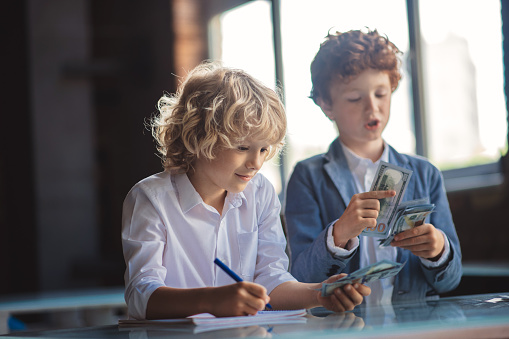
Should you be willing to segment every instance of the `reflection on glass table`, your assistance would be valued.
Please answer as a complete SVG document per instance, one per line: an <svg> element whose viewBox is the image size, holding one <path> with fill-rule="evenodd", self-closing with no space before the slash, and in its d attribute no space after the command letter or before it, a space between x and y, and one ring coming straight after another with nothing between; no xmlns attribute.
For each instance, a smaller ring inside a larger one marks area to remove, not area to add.
<svg viewBox="0 0 509 339"><path fill-rule="evenodd" d="M509 292L502 293L452 297L434 300L378 306L359 305L353 312L335 313L319 308L310 310L305 322L286 324L272 324L206 331L198 326L190 324L177 324L166 326L144 326L128 327L108 326L52 331L10 333L12 337L67 338L175 338L240 338L245 337L312 338L375 338L379 337L402 338L412 337L412 339L421 338L478 338L483 337L498 338L509 337Z"/></svg>

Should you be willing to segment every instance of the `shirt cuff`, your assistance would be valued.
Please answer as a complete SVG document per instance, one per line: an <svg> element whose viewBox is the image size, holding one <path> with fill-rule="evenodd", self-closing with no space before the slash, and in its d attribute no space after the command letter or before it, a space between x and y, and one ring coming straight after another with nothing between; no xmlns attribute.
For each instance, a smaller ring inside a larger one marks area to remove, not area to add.
<svg viewBox="0 0 509 339"><path fill-rule="evenodd" d="M347 244L346 248L342 248L335 245L334 240L332 233L335 222L334 222L328 227L327 238L327 248L330 253L332 253L335 257L346 258L352 255L359 245L359 241L358 237L351 239Z"/></svg>
<svg viewBox="0 0 509 339"><path fill-rule="evenodd" d="M438 261L430 261L430 260L419 257L423 265L428 268L435 268L440 266L444 264L448 261L451 251L450 248L450 244L448 238L445 233L441 230L439 228L439 231L443 234L444 238L444 251Z"/></svg>
<svg viewBox="0 0 509 339"><path fill-rule="evenodd" d="M125 294L125 298L128 308L128 319L137 319L139 320L146 319L146 310L149 298L156 289L157 289L166 285L160 283L160 282L155 281L142 284L141 283L137 286L131 286L127 289Z"/></svg>

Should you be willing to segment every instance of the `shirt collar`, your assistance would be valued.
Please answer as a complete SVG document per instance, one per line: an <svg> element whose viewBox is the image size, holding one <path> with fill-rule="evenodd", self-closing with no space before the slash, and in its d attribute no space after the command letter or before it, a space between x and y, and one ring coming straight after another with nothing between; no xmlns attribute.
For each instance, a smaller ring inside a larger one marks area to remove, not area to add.
<svg viewBox="0 0 509 339"><path fill-rule="evenodd" d="M369 161L371 164L371 160L366 158L360 157L340 141L340 145L341 145L347 161L349 167L352 172L357 168L363 164L365 165ZM374 163L377 164L381 161L389 162L389 149L388 145L384 140L384 149L381 157Z"/></svg>
<svg viewBox="0 0 509 339"><path fill-rule="evenodd" d="M186 173L176 174L174 177L174 184L178 193L180 206L181 205L182 212L186 213L194 207L200 204L204 204L203 200L190 181ZM243 200L246 200L245 194L243 192L237 193L229 193L228 191L226 198L229 204L235 208L239 207L243 204Z"/></svg>
<svg viewBox="0 0 509 339"><path fill-rule="evenodd" d="M174 176L174 181L182 211L186 213L195 206L202 203L203 201L201 197L194 187L185 173L181 173Z"/></svg>
<svg viewBox="0 0 509 339"><path fill-rule="evenodd" d="M228 192L226 198L226 199L229 203L231 205L235 208L237 208L241 206L246 198L243 191L239 193L232 193Z"/></svg>

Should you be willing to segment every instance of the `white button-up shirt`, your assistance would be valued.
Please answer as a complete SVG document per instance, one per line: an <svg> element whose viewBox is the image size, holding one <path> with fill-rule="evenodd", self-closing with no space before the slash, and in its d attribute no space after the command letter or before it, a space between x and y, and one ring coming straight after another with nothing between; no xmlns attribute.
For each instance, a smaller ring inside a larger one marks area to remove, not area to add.
<svg viewBox="0 0 509 339"><path fill-rule="evenodd" d="M217 257L245 280L255 282L264 286L269 294L277 286L283 282L296 280L288 272L288 259L285 252L286 242L280 220L280 203L273 187L263 175L257 174L249 183L243 192L235 194L227 193L222 215L209 205L205 204L185 174L173 174L163 172L140 181L131 190L124 201L122 223L122 240L124 256L126 263L125 281L126 287L125 297L130 318L145 319L146 307L150 295L159 287L166 286L177 288L192 288L218 286L231 284L235 281L212 262Z"/></svg>

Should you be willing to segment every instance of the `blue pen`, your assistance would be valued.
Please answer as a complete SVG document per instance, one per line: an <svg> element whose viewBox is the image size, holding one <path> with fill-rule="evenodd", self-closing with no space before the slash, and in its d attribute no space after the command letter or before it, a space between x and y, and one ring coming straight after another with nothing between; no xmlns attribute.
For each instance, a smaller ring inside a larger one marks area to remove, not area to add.
<svg viewBox="0 0 509 339"><path fill-rule="evenodd" d="M226 273L233 279L237 282L241 282L244 280L241 278L227 266L220 260L217 257L214 261L215 264L217 265ZM270 304L266 304L266 307L270 309L272 309L272 307Z"/></svg>

